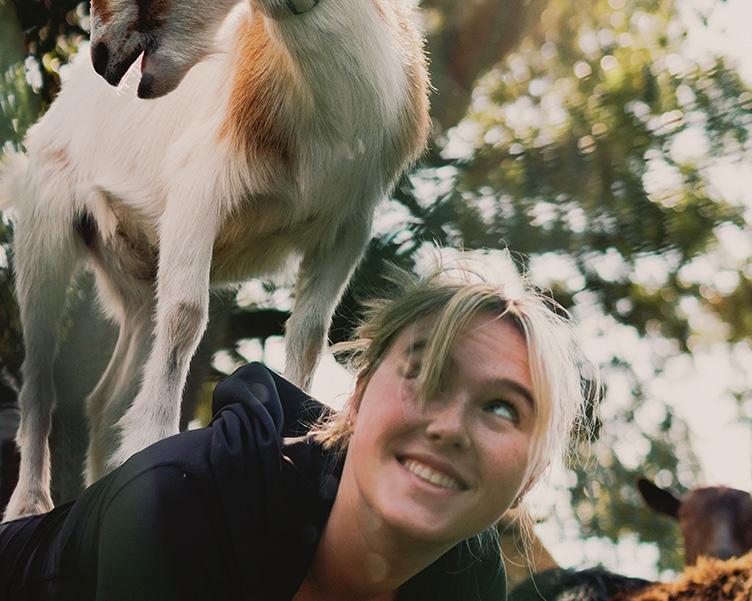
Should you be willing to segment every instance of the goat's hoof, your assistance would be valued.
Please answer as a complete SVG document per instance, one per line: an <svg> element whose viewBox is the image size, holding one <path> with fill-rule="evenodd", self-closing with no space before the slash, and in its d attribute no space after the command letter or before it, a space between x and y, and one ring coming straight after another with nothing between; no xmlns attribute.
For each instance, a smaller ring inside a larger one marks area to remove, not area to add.
<svg viewBox="0 0 752 601"><path fill-rule="evenodd" d="M118 468L122 465L134 454L129 451L126 451L121 447L113 454L107 462L107 473L111 472Z"/></svg>
<svg viewBox="0 0 752 601"><path fill-rule="evenodd" d="M164 425L140 418L132 419L128 412L117 425L122 433L122 437L118 448L111 456L107 465L109 472L121 466L135 454L155 443L179 433L177 422L173 425Z"/></svg>
<svg viewBox="0 0 752 601"><path fill-rule="evenodd" d="M118 448L112 455L107 463L107 472L117 469L134 455L154 443L175 433L170 432L152 436L144 435L137 437L130 437L123 440Z"/></svg>
<svg viewBox="0 0 752 601"><path fill-rule="evenodd" d="M96 462L87 460L86 466L84 472L84 479L85 485L87 488L107 474L107 467L104 461L96 461Z"/></svg>
<svg viewBox="0 0 752 601"><path fill-rule="evenodd" d="M40 514L46 513L52 510L54 505L49 494L40 491L21 494L21 491L16 491L11 497L3 517L3 521L7 521Z"/></svg>

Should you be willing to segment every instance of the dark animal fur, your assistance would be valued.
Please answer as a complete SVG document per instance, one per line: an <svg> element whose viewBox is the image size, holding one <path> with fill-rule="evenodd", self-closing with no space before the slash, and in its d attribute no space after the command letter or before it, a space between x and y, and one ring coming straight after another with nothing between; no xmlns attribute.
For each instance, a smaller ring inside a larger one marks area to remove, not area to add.
<svg viewBox="0 0 752 601"><path fill-rule="evenodd" d="M631 578L613 573L601 568L595 568L579 571L556 568L538 574L519 585L510 593L509 601L607 601L618 593L625 591L634 591L649 586L652 582L638 578Z"/></svg>

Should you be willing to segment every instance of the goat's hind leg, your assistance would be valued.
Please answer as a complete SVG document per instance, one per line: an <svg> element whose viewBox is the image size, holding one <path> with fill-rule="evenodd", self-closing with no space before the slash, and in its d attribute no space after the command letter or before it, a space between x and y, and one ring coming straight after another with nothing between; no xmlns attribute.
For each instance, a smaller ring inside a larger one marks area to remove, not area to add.
<svg viewBox="0 0 752 601"><path fill-rule="evenodd" d="M69 284L82 250L76 239L74 220L71 215L50 215L44 206L39 212L33 207L21 207L14 243L16 287L25 344L25 356L22 368L23 381L19 399L21 418L17 439L21 457L19 479L5 513L5 520L46 512L52 509L49 438L55 401L55 388L53 378L53 366L57 348L57 340Z"/></svg>
<svg viewBox="0 0 752 601"><path fill-rule="evenodd" d="M117 437L113 426L126 410L138 387L142 367L148 352L151 323L151 302L139 311L129 311L121 323L117 344L105 371L97 385L87 399L87 411L89 423L89 443L86 457L85 476L86 486L90 485L107 473L107 459L116 447Z"/></svg>
<svg viewBox="0 0 752 601"><path fill-rule="evenodd" d="M126 357L130 343L130 335L127 331L124 323L121 323L115 348L105 369L95 387L86 399L86 408L89 426L89 441L86 457L84 477L87 487L104 475L106 446L102 430L102 417L108 400L112 395L119 379L120 369Z"/></svg>
<svg viewBox="0 0 752 601"><path fill-rule="evenodd" d="M90 199L90 204L97 208L98 222L103 224L103 231L92 255L99 298L107 313L111 314L119 324L118 340L109 362L99 381L87 398L87 414L89 425L89 443L86 457L85 478L87 487L107 473L107 459L115 450L117 439L113 426L126 410L138 387L140 373L147 356L154 308L154 279L156 268L156 256L147 237L139 227L134 214L113 195L100 189Z"/></svg>

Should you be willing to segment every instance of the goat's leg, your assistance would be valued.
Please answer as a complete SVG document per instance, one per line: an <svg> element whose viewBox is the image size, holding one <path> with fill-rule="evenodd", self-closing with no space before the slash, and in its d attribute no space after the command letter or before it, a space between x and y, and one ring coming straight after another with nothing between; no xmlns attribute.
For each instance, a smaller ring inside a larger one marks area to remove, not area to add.
<svg viewBox="0 0 752 601"><path fill-rule="evenodd" d="M207 175L204 187L196 184L196 177L185 177L179 191L171 193L160 223L160 237L156 320L153 345L144 369L142 385L133 403L117 425L121 432L121 442L110 462L111 468L120 465L134 453L159 440L178 432L181 398L190 362L204 332L208 318L209 282L212 251L217 221L217 208L212 203L211 177Z"/></svg>
<svg viewBox="0 0 752 601"><path fill-rule="evenodd" d="M123 363L127 354L130 343L130 334L127 330L127 326L124 322L120 324L117 342L106 368L95 387L86 399L86 406L89 428L89 441L86 455L85 468L85 480L86 486L90 485L104 474L105 450L105 443L102 430L102 415L108 400L112 395L119 375L120 367Z"/></svg>
<svg viewBox="0 0 752 601"><path fill-rule="evenodd" d="M146 359L151 324L150 303L148 307L137 313L127 314L121 325L115 350L101 379L87 399L87 410L89 422L89 439L84 476L87 487L107 473L106 461L109 454L113 452L115 442L114 425L125 411L137 388L141 369Z"/></svg>
<svg viewBox="0 0 752 601"><path fill-rule="evenodd" d="M22 368L23 383L19 399L21 418L17 439L21 457L18 483L5 512L5 520L51 511L53 505L50 493L50 453L48 440L55 401L53 367L61 319L65 305L66 294L80 251L75 242L73 227L59 226L61 222L47 215L42 217L30 211L19 219L14 245L15 253L16 289L25 344L25 356Z"/></svg>
<svg viewBox="0 0 752 601"><path fill-rule="evenodd" d="M294 383L304 388L309 386L313 372L319 360L322 348L325 343L332 316L346 285L364 250L370 235L371 219L370 212L366 218L356 219L342 228L334 244L327 248L311 250L305 254L298 277L294 310L286 325L286 355L285 376Z"/></svg>

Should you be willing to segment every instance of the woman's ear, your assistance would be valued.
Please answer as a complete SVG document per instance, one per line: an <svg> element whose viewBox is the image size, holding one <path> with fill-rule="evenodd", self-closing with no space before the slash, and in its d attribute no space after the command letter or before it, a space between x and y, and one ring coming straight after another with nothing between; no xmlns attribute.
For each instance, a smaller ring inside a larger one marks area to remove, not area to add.
<svg viewBox="0 0 752 601"><path fill-rule="evenodd" d="M521 504L525 497L538 481L540 474L531 476L522 488L513 502L511 506L512 509L516 509ZM545 470L551 462L549 460L546 464L541 472Z"/></svg>

